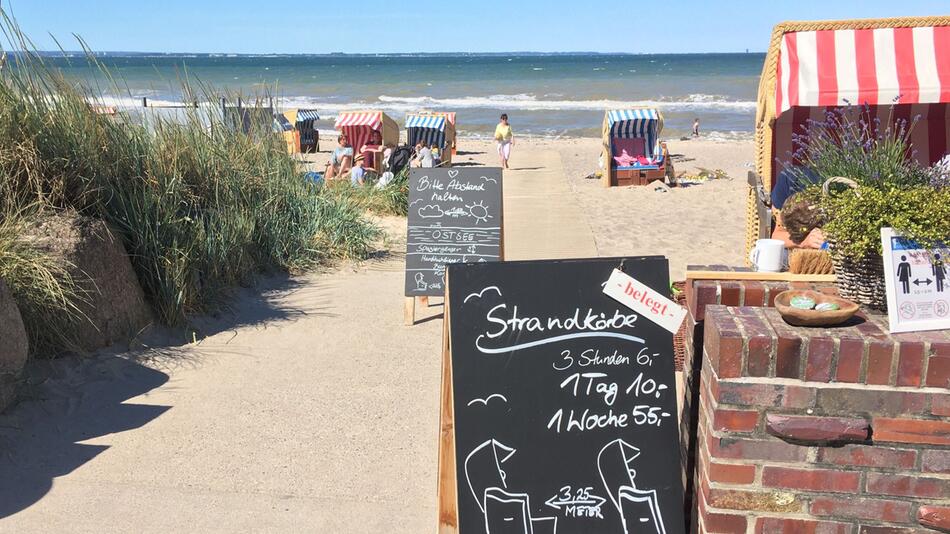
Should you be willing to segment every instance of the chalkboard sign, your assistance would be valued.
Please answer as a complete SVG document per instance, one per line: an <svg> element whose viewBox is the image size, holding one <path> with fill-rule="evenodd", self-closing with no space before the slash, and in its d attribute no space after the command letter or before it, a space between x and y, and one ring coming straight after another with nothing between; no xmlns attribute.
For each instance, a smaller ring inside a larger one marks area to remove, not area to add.
<svg viewBox="0 0 950 534"><path fill-rule="evenodd" d="M449 266L447 299L450 370L454 416L454 470L459 532L463 534L579 534L684 533L684 522L671 333L604 294L603 285L615 267L664 295L669 295L668 264L664 257L488 263Z"/></svg>
<svg viewBox="0 0 950 534"><path fill-rule="evenodd" d="M462 169L414 168L410 172L405 296L440 296L444 294L444 276L446 265L455 263L500 261L501 257L502 226L502 174L500 168L466 168Z"/></svg>

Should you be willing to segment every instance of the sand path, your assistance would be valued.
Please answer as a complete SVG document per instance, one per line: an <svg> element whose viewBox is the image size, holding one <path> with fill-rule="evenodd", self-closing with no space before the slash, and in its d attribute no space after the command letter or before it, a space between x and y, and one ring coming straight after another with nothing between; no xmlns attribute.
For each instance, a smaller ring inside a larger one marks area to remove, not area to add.
<svg viewBox="0 0 950 534"><path fill-rule="evenodd" d="M435 528L441 332L440 307L422 311L431 318L409 328L403 325L403 261L399 257L291 280L269 280L262 288L240 292L231 314L199 324L206 337L197 344L82 360L67 359L40 370L51 377L0 422L0 515L0 532L229 532L424 533ZM587 223L563 224L565 220L584 221L555 151L544 150L519 158L519 169L505 173L506 242L509 259L597 255Z"/></svg>

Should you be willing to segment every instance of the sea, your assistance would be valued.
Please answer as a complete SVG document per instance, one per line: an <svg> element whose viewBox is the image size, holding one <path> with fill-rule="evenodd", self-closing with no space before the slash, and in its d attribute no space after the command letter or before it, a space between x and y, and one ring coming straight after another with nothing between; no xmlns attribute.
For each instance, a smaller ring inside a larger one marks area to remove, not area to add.
<svg viewBox="0 0 950 534"><path fill-rule="evenodd" d="M69 77L96 84L104 94L103 103L125 109L141 108L143 96L152 105L175 105L187 100L182 82L243 96L245 102L262 95L271 96L277 109L305 108L316 110L321 115L320 130L333 130L333 120L342 110L382 109L402 125L406 113L423 110L456 111L460 136L490 136L501 113L508 113L515 134L551 138L600 136L605 109L647 106L659 108L665 118L664 138L688 135L697 117L704 137L738 139L752 136L758 82L765 54L753 53L720 54L628 55L582 53L554 54L317 55L259 55L106 53L97 57L117 82L113 86L79 54L45 58Z"/></svg>

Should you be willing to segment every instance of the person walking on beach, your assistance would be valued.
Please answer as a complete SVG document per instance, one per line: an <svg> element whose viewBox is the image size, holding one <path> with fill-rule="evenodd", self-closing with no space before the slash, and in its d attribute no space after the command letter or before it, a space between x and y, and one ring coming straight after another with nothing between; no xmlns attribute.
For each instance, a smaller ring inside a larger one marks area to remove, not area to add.
<svg viewBox="0 0 950 534"><path fill-rule="evenodd" d="M500 121L496 127L494 138L497 143L497 147L502 166L505 170L509 168L508 164L511 148L513 144L513 135L511 127L509 123L507 114L500 115Z"/></svg>
<svg viewBox="0 0 950 534"><path fill-rule="evenodd" d="M699 118L695 118L694 121L692 131L692 136L695 137L699 137L700 133L699 129L700 127L700 122Z"/></svg>

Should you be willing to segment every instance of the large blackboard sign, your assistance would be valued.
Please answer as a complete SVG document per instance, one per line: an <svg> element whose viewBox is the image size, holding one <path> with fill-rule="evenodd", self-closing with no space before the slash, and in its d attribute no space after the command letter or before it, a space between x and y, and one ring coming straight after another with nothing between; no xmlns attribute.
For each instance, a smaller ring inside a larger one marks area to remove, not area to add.
<svg viewBox="0 0 950 534"><path fill-rule="evenodd" d="M413 168L410 173L405 296L440 296L444 294L444 276L446 265L456 263L497 261L501 259L502 223L502 174L500 168L431 169Z"/></svg>
<svg viewBox="0 0 950 534"><path fill-rule="evenodd" d="M650 287L668 296L668 263L663 257L490 263L449 266L447 295L454 415L455 469L459 533L464 534L577 534L684 533L682 492L671 333L603 294L603 284L617 267Z"/></svg>

